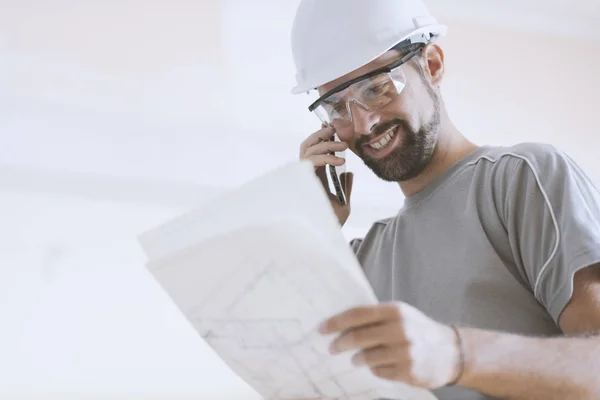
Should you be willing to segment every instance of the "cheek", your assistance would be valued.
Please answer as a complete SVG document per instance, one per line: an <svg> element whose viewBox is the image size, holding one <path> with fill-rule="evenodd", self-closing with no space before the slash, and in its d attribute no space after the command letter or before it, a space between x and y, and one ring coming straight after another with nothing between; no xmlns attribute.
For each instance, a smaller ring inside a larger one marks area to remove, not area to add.
<svg viewBox="0 0 600 400"><path fill-rule="evenodd" d="M335 133L338 139L339 140L348 144L351 149L355 140L355 135L352 124L351 124L346 127L341 129L338 128Z"/></svg>
<svg viewBox="0 0 600 400"><path fill-rule="evenodd" d="M418 84L412 86L408 94L410 97L410 102L406 105L410 104L411 109L412 125L419 124L428 122L434 112L434 100L429 89L421 79Z"/></svg>
<svg viewBox="0 0 600 400"><path fill-rule="evenodd" d="M409 93L404 92L394 100L387 106L382 110L382 121L389 121L395 119L399 119L404 121L408 123L409 125L414 126L415 120L415 104Z"/></svg>

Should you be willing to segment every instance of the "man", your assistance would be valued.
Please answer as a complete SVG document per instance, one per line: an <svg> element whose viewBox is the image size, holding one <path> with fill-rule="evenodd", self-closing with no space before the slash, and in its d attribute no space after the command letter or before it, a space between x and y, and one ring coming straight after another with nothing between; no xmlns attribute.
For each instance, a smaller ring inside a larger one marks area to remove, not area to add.
<svg viewBox="0 0 600 400"><path fill-rule="evenodd" d="M444 53L434 40L446 33L419 0L302 0L294 22L292 41L298 84L293 93L317 92L319 99L309 107L325 126L302 142L299 158L312 160L318 175L324 179L325 165L341 165L345 162L333 153L350 149L382 180L398 182L406 201L397 216L374 223L366 237L351 244L381 304L349 310L323 322L322 333L337 334L331 353L353 352L356 366L369 368L377 376L430 389L441 399L600 399L600 270L600 195L583 171L566 154L549 145L528 143L506 148L474 145L452 124L439 91L444 79ZM332 205L342 225L348 217L351 205L341 205L331 193ZM347 173L344 189L349 201L352 188L352 175ZM336 135L341 142L330 141Z"/></svg>

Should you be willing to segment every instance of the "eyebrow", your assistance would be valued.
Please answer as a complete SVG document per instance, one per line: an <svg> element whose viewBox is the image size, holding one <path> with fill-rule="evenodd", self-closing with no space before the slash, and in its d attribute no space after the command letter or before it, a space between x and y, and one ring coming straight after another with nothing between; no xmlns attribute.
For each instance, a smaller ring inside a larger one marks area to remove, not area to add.
<svg viewBox="0 0 600 400"><path fill-rule="evenodd" d="M327 105L334 106L341 103L342 101L340 99L332 101L333 100L329 100L329 98L322 100L322 103Z"/></svg>

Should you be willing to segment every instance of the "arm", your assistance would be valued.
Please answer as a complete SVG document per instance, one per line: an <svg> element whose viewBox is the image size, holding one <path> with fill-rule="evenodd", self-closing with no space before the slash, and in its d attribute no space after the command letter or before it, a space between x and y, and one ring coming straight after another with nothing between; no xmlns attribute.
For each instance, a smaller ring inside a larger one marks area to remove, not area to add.
<svg viewBox="0 0 600 400"><path fill-rule="evenodd" d="M575 337L547 338L535 338L471 329L461 329L466 359L464 374L458 384L494 396L511 399L600 399L600 264L580 270L575 276L573 297L560 317L561 328L567 334Z"/></svg>
<svg viewBox="0 0 600 400"><path fill-rule="evenodd" d="M511 182L501 200L504 221L516 266L521 270L533 293L567 336L558 338L535 338L470 329L462 330L467 360L465 374L460 383L473 389L501 397L520 399L577 399L600 398L600 194L579 166L565 154L550 147L537 147L516 162Z"/></svg>

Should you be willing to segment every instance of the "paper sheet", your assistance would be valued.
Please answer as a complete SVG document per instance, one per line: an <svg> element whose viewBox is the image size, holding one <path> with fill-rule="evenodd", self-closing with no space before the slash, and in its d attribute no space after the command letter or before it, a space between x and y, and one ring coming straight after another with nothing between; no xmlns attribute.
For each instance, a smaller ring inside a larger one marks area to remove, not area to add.
<svg viewBox="0 0 600 400"><path fill-rule="evenodd" d="M150 259L148 268L200 335L231 368L266 400L339 399L357 400L394 399L430 400L435 398L431 393L377 378L366 368L355 368L350 361L352 353L331 356L327 350L333 337L321 336L316 330L317 325L327 317L354 306L377 303L376 298L338 227L327 199L310 166L301 163L287 166L229 194L227 198L193 212L142 237L141 242ZM283 196L295 200L283 202ZM288 190L281 193L283 184Z"/></svg>

